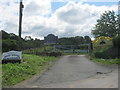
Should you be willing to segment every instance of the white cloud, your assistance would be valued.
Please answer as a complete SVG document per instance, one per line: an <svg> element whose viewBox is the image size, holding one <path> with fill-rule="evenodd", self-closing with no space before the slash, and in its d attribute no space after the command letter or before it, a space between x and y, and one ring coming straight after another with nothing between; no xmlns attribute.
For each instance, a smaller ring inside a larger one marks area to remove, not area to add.
<svg viewBox="0 0 120 90"><path fill-rule="evenodd" d="M16 33L18 28L17 25L18 27L18 21L17 23L18 19L18 4L13 2L13 0L2 0L0 3L0 29L3 30L7 30L5 31Z"/></svg>
<svg viewBox="0 0 120 90"><path fill-rule="evenodd" d="M57 10L56 13L59 19L71 24L79 24L85 22L86 18L89 18L90 17L90 13L86 7L85 9L86 5L83 7L84 6L80 3L81 4L76 4L75 2L71 2L69 3L65 6Z"/></svg>
<svg viewBox="0 0 120 90"><path fill-rule="evenodd" d="M111 6L98 6L86 4L80 3L82 2L76 3L70 0L65 6L58 8L50 17L51 11L51 0L24 0L24 4L25 6L23 16L23 25L22 36L30 35L35 38L36 37L43 38L43 37L48 35L48 34L52 33L59 36L60 37L74 36L78 36L83 35L83 36L88 35L91 37L92 37L91 32L91 30L96 22L96 20L100 17L100 13L101 14L108 10L115 10L113 11L117 12L117 5ZM5 2L0 2L0 13L3 12L0 15L0 29L4 29L6 31L18 34L18 18L19 4L14 2L14 0L2 0Z"/></svg>
<svg viewBox="0 0 120 90"><path fill-rule="evenodd" d="M96 22L96 21L100 16L100 14L104 13L106 11L111 10L115 10L113 11L117 12L117 5L111 6L98 6L86 4L80 3L82 2L76 3L71 1L69 2L68 3L68 4L58 9L51 18L53 18L54 20L51 19L52 24L53 23L55 22L57 24L53 24L58 30L58 35L61 36L69 36L84 35L82 36L88 35L92 37L91 32L91 30ZM63 30L59 30L59 28L57 27L61 27L62 29Z"/></svg>
<svg viewBox="0 0 120 90"><path fill-rule="evenodd" d="M29 16L36 15L45 15L50 14L51 10L51 1L49 0L43 0L45 1L41 0L31 0L28 2L27 0L25 7L25 12L24 10L25 14L25 15Z"/></svg>

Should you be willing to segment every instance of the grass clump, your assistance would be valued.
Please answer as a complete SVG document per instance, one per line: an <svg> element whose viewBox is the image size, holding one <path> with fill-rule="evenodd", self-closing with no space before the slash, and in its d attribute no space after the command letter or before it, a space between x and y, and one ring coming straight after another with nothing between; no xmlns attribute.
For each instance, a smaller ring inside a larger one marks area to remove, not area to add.
<svg viewBox="0 0 120 90"><path fill-rule="evenodd" d="M38 73L40 73L44 71L47 66L48 68L51 64L49 63L52 62L56 60L56 58L54 57L45 56L41 56L31 55L23 54L23 63L19 64L18 63L12 64L13 63L4 64L2 65L2 69L3 73L1 74L3 74L2 79L2 83L3 87L5 86L9 86L14 85L24 80L28 79L32 76Z"/></svg>

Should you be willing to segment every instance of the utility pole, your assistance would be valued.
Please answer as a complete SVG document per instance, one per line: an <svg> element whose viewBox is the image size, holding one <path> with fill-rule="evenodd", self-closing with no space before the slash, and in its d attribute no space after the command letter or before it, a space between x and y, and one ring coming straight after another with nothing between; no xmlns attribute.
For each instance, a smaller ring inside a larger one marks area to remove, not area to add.
<svg viewBox="0 0 120 90"><path fill-rule="evenodd" d="M22 14L24 6L22 2L22 0L20 0L19 13L19 50L21 50L21 38L22 26Z"/></svg>
<svg viewBox="0 0 120 90"><path fill-rule="evenodd" d="M118 28L118 36L120 33L120 0L118 3L118 25L119 23Z"/></svg>

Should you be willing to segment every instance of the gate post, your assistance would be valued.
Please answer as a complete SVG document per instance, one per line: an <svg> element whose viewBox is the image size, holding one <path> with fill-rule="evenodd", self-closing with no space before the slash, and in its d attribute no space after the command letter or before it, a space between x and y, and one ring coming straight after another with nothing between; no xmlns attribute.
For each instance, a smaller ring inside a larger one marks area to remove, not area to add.
<svg viewBox="0 0 120 90"><path fill-rule="evenodd" d="M89 43L88 45L89 49L89 53L91 56L92 50L92 43Z"/></svg>

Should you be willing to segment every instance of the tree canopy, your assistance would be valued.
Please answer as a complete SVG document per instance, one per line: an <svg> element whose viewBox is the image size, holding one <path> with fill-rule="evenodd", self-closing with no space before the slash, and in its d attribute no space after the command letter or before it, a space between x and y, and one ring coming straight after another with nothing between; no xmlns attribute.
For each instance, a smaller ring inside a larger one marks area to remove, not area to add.
<svg viewBox="0 0 120 90"><path fill-rule="evenodd" d="M2 46L2 51L5 52L11 50L18 50L19 42L18 41L19 37L13 33L8 33L2 30L1 33L2 31L2 44L3 48ZM91 43L91 38L88 36L83 36L85 37L81 36L77 36L73 37L69 37L59 38L59 44L64 45L76 45L83 44L87 44ZM38 39L36 38L34 39L30 36L25 36L25 38L21 38L21 48L22 50L26 49L35 48L43 47L44 44L43 40Z"/></svg>
<svg viewBox="0 0 120 90"><path fill-rule="evenodd" d="M106 12L102 14L100 18L100 19L97 20L97 24L95 26L92 30L92 34L96 37L94 38L101 36L106 36L113 37L117 35L118 33L118 29L119 31L118 26L118 17L115 13L114 11L104 11Z"/></svg>
<svg viewBox="0 0 120 90"><path fill-rule="evenodd" d="M2 30L1 29L0 33L2 33L2 51L4 52L12 50L18 50L18 44L19 44L18 40L19 38L16 34L12 33L7 33L6 31ZM43 42L39 39L36 38L35 40L30 36L26 36L25 39L21 38L21 45L22 43L21 48L22 50L26 49L33 48L41 47L43 44Z"/></svg>
<svg viewBox="0 0 120 90"><path fill-rule="evenodd" d="M83 36L85 37L79 36L75 36L77 37L68 37L60 38L59 41L61 45L76 45L83 44L87 44L91 43L91 38L88 36Z"/></svg>

